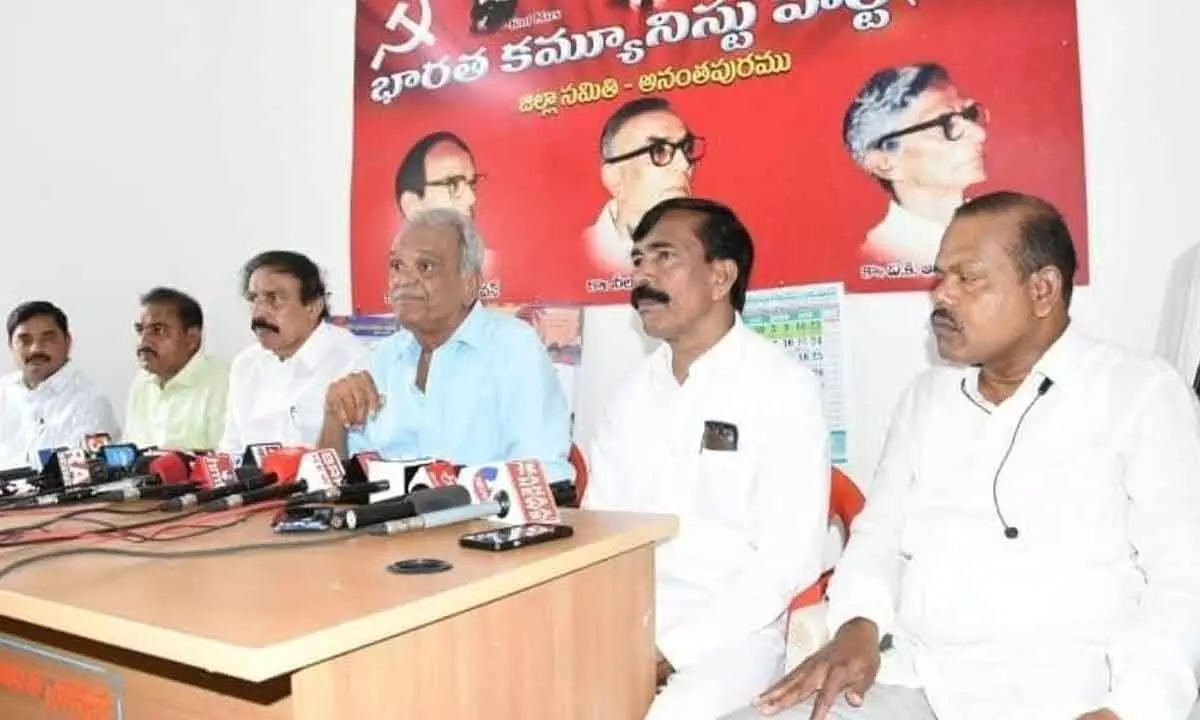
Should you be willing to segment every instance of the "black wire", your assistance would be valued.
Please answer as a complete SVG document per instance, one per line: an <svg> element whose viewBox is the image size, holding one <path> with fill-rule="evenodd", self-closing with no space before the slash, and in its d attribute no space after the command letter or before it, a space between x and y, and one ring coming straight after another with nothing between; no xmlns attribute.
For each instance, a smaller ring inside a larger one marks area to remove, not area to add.
<svg viewBox="0 0 1200 720"><path fill-rule="evenodd" d="M12 536L43 529L61 521L74 518L79 522L86 522L99 525L106 528L105 532L111 532L125 528L135 529L195 515L199 510L193 510L166 518L149 521L122 526L104 521L80 516L97 512L106 512L122 515L136 515L145 514L158 508L153 507L148 509L128 510L121 511L98 509L82 509L60 514L37 523L9 528L0 529L0 548L17 546L24 543L32 543L32 541L22 541L6 542ZM47 542L69 538L43 538L38 542Z"/></svg>
<svg viewBox="0 0 1200 720"><path fill-rule="evenodd" d="M339 543L363 534L363 530L344 531L334 536L287 542L266 542L191 550L155 552L139 550L91 547L87 548L72 548L44 553L23 558L0 568L0 580L21 568L40 562L59 558L86 554L141 558L159 558L186 559L229 555L258 550L275 550L296 547L306 547Z"/></svg>

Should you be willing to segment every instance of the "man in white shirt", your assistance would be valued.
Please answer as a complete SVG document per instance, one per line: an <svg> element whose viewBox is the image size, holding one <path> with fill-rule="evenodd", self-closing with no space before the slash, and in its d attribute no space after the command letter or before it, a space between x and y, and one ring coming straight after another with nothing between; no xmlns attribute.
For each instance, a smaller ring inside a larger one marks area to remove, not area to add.
<svg viewBox="0 0 1200 720"><path fill-rule="evenodd" d="M883 69L871 77L848 108L843 121L843 142L856 163L881 184L891 197L885 218L869 231L860 252L859 274L865 278L878 277L881 270L897 264L908 277L930 276L943 231L964 198L967 187L985 181L984 148L987 113L983 106L961 94L942 67L933 63Z"/></svg>
<svg viewBox="0 0 1200 720"><path fill-rule="evenodd" d="M251 310L251 328L259 343L240 351L232 361L224 432L218 448L227 452L241 452L247 445L266 442L312 446L317 442L322 425L325 393L332 380L365 367L368 349L346 329L329 324L325 286L317 266L305 255L288 251L267 251L251 259L243 270L243 291Z"/></svg>
<svg viewBox="0 0 1200 720"><path fill-rule="evenodd" d="M935 367L917 378L898 404L867 505L855 523L829 589L829 627L834 639L762 696L759 705L770 713L809 698L783 717L858 720L1184 720L1196 702L1200 644L1200 463L1200 410L1180 377L1165 362L1094 341L1070 324L1068 311L1076 260L1069 232L1057 209L1037 198L1006 192L976 198L957 211L939 251L932 326L941 357L959 365ZM881 640L889 636L891 647L880 654Z"/></svg>
<svg viewBox="0 0 1200 720"><path fill-rule="evenodd" d="M583 503L589 509L676 514L680 519L680 534L659 548L656 555L656 639L659 683L662 687L647 717L666 720L715 718L742 705L783 670L785 610L793 595L818 577L827 525L830 478L828 439L819 384L810 371L740 322L753 260L751 236L730 209L705 199L677 198L655 205L635 229L633 303L649 333L665 343L642 362L613 399L591 449L591 477Z"/></svg>
<svg viewBox="0 0 1200 720"><path fill-rule="evenodd" d="M115 439L119 434L119 429L110 403L69 359L72 341L65 313L49 301L33 301L20 304L8 316L6 326L14 363L20 369L0 379L0 468L28 466L39 467L38 449L58 447L81 447L87 434L106 433Z"/></svg>

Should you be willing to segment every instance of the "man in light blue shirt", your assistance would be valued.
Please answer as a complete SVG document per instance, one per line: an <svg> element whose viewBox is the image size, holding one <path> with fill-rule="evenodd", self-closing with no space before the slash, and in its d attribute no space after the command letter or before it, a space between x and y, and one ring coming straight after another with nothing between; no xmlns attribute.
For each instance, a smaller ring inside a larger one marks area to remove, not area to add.
<svg viewBox="0 0 1200 720"><path fill-rule="evenodd" d="M375 347L367 372L354 373L334 383L328 391L321 445L346 454L373 449L388 458L436 457L465 465L522 458L537 458L544 463L550 482L572 482L568 406L550 360L533 329L518 319L484 308L477 302L485 247L470 218L452 209L432 209L415 214L394 242L389 256L388 293L401 329Z"/></svg>

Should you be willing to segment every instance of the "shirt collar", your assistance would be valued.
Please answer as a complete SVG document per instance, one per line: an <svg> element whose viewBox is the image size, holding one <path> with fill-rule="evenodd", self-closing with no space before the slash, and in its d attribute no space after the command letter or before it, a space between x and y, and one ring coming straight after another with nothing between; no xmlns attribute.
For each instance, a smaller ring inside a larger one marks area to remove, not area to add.
<svg viewBox="0 0 1200 720"><path fill-rule="evenodd" d="M20 372L14 373L14 383L21 389L29 393L35 393L39 395L56 395L66 390L75 383L78 374L78 370L71 360L67 360L59 370L45 380L32 390L27 387Z"/></svg>
<svg viewBox="0 0 1200 720"><path fill-rule="evenodd" d="M475 302L473 306L448 340L447 344L458 342L477 348L483 345L485 328L487 324L486 311L479 302Z"/></svg>
<svg viewBox="0 0 1200 720"><path fill-rule="evenodd" d="M1033 371L1056 384L1070 382L1073 376L1078 374L1078 370L1083 361L1086 345L1086 339L1082 332L1074 328L1073 324L1069 324L1056 341L1047 349L1034 365Z"/></svg>
<svg viewBox="0 0 1200 720"><path fill-rule="evenodd" d="M322 320L293 356L294 361L308 368L315 368L320 366L326 350L330 344L332 332L326 321Z"/></svg>
<svg viewBox="0 0 1200 720"><path fill-rule="evenodd" d="M1022 388L1031 383L1037 386L1048 379L1055 384L1061 384L1065 379L1068 383L1073 375L1077 375L1083 356L1086 344L1086 339L1082 332L1074 328L1073 324L1069 324L1062 334L1042 355L1034 364L1029 374L1021 386ZM966 371L961 381L961 389L968 397L986 410L996 407L979 392L978 387L980 367L971 365Z"/></svg>
<svg viewBox="0 0 1200 720"><path fill-rule="evenodd" d="M204 362L203 352L198 350L178 372L169 380L161 386L164 390L168 387L178 387L185 388L200 383ZM157 385L157 379L150 373L152 382Z"/></svg>
<svg viewBox="0 0 1200 720"><path fill-rule="evenodd" d="M441 347L463 344L475 348L479 348L484 346L490 311L483 307L481 303L475 302L459 325ZM406 353L420 346L412 332L405 329L407 336L404 346Z"/></svg>
<svg viewBox="0 0 1200 720"><path fill-rule="evenodd" d="M726 368L737 367L745 334L751 332L744 326L740 313L735 313L733 325L715 344L693 361L688 369L687 379L712 377L721 374ZM663 343L663 362L660 368L674 380L672 365L673 354L669 344Z"/></svg>

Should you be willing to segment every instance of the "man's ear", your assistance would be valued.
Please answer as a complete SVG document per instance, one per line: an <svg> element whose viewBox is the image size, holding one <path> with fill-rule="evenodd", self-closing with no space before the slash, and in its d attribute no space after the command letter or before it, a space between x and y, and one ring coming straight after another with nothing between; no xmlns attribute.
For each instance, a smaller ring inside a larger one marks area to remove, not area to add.
<svg viewBox="0 0 1200 720"><path fill-rule="evenodd" d="M1064 279L1060 270L1053 266L1046 266L1032 273L1029 279L1029 287L1034 313L1038 318L1046 318L1052 313L1062 295L1064 284Z"/></svg>
<svg viewBox="0 0 1200 720"><path fill-rule="evenodd" d="M606 163L601 166L601 181L603 186L610 196L615 199L619 198L622 188L622 183L620 170L616 165Z"/></svg>
<svg viewBox="0 0 1200 720"><path fill-rule="evenodd" d="M732 289L738 278L738 269L735 261L731 259L719 259L712 262L713 276L713 284L712 297L714 301L722 299L731 293Z"/></svg>
<svg viewBox="0 0 1200 720"><path fill-rule="evenodd" d="M200 329L196 327L190 327L185 330L185 336L189 342L189 345L193 353L198 352L202 343L202 334Z"/></svg>
<svg viewBox="0 0 1200 720"><path fill-rule="evenodd" d="M903 179L891 153L877 149L871 149L866 155L861 164L867 172L876 177L893 183L898 180Z"/></svg>
<svg viewBox="0 0 1200 720"><path fill-rule="evenodd" d="M482 285L482 273L469 273L465 278L465 289L464 306L468 306L477 300L484 300L479 295Z"/></svg>

